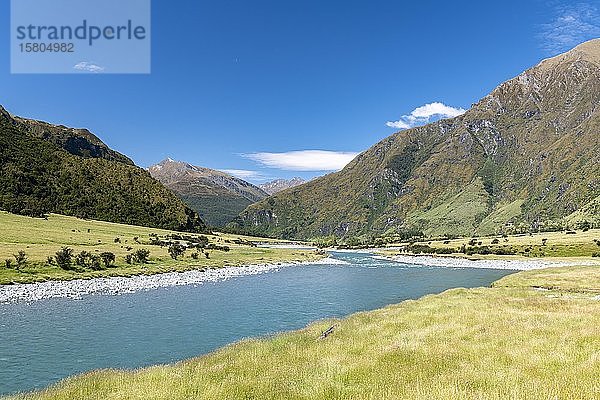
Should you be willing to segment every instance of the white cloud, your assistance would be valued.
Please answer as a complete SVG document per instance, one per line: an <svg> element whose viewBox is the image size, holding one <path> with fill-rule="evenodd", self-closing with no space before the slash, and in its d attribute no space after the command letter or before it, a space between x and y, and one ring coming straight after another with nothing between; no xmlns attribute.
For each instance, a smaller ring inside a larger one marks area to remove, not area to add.
<svg viewBox="0 0 600 400"><path fill-rule="evenodd" d="M441 118L449 118L458 116L466 112L466 110L462 108L455 108L444 104L440 102L433 102L416 108L408 115L403 115L398 121L389 121L385 124L389 127L400 129L408 129L413 127L420 126Z"/></svg>
<svg viewBox="0 0 600 400"><path fill-rule="evenodd" d="M260 172L256 171L249 170L231 169L224 169L222 171L239 178L244 180L251 179L264 179L264 177Z"/></svg>
<svg viewBox="0 0 600 400"><path fill-rule="evenodd" d="M73 67L75 69L80 71L84 71L88 72L97 73L101 72L105 70L105 68L96 64L84 61L77 64Z"/></svg>
<svg viewBox="0 0 600 400"><path fill-rule="evenodd" d="M538 36L541 42L542 49L550 55L554 55L566 51L587 40L600 37L600 11L598 7L590 4L582 3L577 3L559 7L555 9L553 20L549 23L541 25L541 31Z"/></svg>
<svg viewBox="0 0 600 400"><path fill-rule="evenodd" d="M242 155L245 157L256 161L265 166L284 170L297 171L335 171L340 170L356 157L359 153L351 152L341 152L318 150L303 150L301 151L294 151L279 153L260 152Z"/></svg>

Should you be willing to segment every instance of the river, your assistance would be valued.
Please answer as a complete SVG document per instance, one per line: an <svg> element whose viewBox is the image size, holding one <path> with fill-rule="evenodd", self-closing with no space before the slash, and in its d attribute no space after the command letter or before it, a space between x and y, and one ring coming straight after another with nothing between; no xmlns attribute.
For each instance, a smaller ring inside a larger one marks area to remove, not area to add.
<svg viewBox="0 0 600 400"><path fill-rule="evenodd" d="M101 368L135 368L156 364L169 363L207 353L241 339L301 328L314 320L332 317L342 317L358 311L369 310L457 287L489 286L493 281L515 271L490 269L433 267L405 264L375 258L365 253L331 253L337 264L308 264L285 267L258 275L239 276L228 280L194 285L168 287L117 295L88 294L80 299L55 298L26 303L0 304L0 395L42 388L70 375Z"/></svg>

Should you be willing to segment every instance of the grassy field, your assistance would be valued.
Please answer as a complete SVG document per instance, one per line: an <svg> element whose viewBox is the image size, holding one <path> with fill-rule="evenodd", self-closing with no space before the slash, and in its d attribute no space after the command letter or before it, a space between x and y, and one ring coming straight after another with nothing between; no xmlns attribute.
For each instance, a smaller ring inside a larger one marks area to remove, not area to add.
<svg viewBox="0 0 600 400"><path fill-rule="evenodd" d="M11 398L21 400L126 399L453 399L598 399L600 392L600 298L600 267L571 267L518 273L499 280L491 288L457 289L369 312L355 314L344 320L331 320L314 323L303 330L265 339L244 341L203 357L172 365L152 367L135 371L103 370L68 379L44 391ZM320 333L332 325L336 328L326 339L318 340Z"/></svg>
<svg viewBox="0 0 600 400"><path fill-rule="evenodd" d="M167 248L150 244L150 234L155 234L162 238L177 233L164 230L81 219L58 215L49 215L47 220L39 218L32 218L0 212L0 284L37 282L48 280L60 280L112 276L125 276L187 270L202 268L253 264L311 260L321 257L313 251L251 247L247 242L251 240L270 241L269 239L260 239L228 234L205 235L211 244L230 247L230 251L208 250L209 259L202 253L197 260L191 257L193 251L189 250L177 260L171 259ZM64 246L69 246L76 253L84 250L94 254L111 251L116 257L115 266L97 271L86 269L79 272L64 270L55 265L48 265L46 258L53 255ZM150 253L150 262L146 264L126 264L125 256L139 249L147 249ZM14 268L15 264L14 254L24 250L28 259L26 266L18 270ZM12 260L12 268L6 268L4 260Z"/></svg>
<svg viewBox="0 0 600 400"><path fill-rule="evenodd" d="M517 257L590 257L596 253L600 253L600 229L592 229L585 231L581 230L565 232L548 232L505 236L493 236L473 238L461 238L450 240L442 239L419 242L415 244L427 245L434 248L450 248L457 249L475 242L475 246L487 246L491 248L509 248L515 250ZM388 246L403 246L408 243L393 243ZM393 254L396 252L392 251L387 254Z"/></svg>

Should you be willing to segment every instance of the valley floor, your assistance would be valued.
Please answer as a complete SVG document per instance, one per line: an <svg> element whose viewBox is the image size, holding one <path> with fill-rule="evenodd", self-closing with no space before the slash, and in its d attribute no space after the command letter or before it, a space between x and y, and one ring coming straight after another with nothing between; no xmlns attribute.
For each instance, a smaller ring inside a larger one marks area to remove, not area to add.
<svg viewBox="0 0 600 400"><path fill-rule="evenodd" d="M172 365L154 367L133 371L106 370L93 372L66 380L47 390L13 398L36 400L99 399L449 399L471 398L482 399L597 399L600 392L600 289L600 266L574 266L526 271L508 276L494 283L491 288L455 289L370 312L359 313L342 320L319 321L300 331L282 334L272 338L243 341L206 356ZM318 336L332 325L333 333L321 341Z"/></svg>
<svg viewBox="0 0 600 400"><path fill-rule="evenodd" d="M0 285L115 277L124 277L199 270L232 266L267 265L282 263L312 261L324 257L309 249L256 247L251 242L258 241L267 243L272 240L220 233L208 235L196 235L151 228L89 220L52 214L46 219L25 217L0 211ZM209 243L204 250L189 249L175 259L170 256L167 245L156 244L153 240L177 242L186 242L173 239L174 235L187 236L195 238L206 237ZM106 252L114 253L115 263L107 268L95 269L76 265L75 256L83 251L96 256ZM72 269L66 270L56 265L55 259L49 262L48 257L56 258L56 252L67 246L73 250ZM139 250L147 250L149 254L148 261L127 263L125 258ZM24 265L17 266L15 255L23 251L26 258Z"/></svg>

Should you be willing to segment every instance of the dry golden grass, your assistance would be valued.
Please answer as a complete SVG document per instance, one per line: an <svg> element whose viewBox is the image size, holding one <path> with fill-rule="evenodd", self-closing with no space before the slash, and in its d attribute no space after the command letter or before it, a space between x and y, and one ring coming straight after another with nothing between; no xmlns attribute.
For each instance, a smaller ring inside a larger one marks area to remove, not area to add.
<svg viewBox="0 0 600 400"><path fill-rule="evenodd" d="M231 251L211 251L208 259L202 255L195 261L191 256L191 250L178 260L171 259L167 248L150 244L150 233L163 237L178 232L128 225L81 219L52 214L46 219L25 217L0 211L0 284L15 283L28 283L49 280L62 280L111 276L125 276L216 267L292 261L305 261L320 258L315 252L302 250L259 248L233 242L238 239L268 241L273 240L219 233L212 235L206 235L213 244L230 247ZM48 256L52 256L64 246L68 246L77 253L84 250L97 255L103 252L112 252L117 256L116 267L98 271L87 270L82 272L65 271L54 265L48 265L46 261ZM130 265L125 263L125 256L138 249L146 249L150 251L150 264ZM14 265L13 255L21 250L25 252L28 258L28 265L19 271L4 267L4 259L12 259ZM119 238L120 242L115 244L115 238Z"/></svg>

